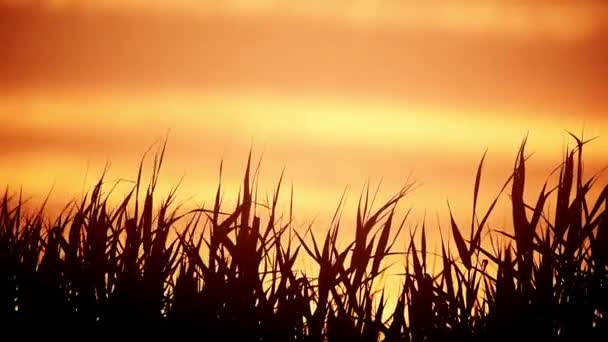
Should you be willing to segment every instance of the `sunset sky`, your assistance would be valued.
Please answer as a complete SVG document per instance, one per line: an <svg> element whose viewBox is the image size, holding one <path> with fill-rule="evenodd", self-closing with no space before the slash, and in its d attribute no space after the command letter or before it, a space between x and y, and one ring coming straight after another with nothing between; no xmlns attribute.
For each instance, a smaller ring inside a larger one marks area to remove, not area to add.
<svg viewBox="0 0 608 342"><path fill-rule="evenodd" d="M216 186L220 160L224 160L224 181L236 193L250 146L262 161L260 192L270 192L284 167L287 183L294 184L296 206L302 220L330 216L347 185L353 203L367 180L376 185L381 179L384 196L395 191L410 179L419 185L405 203L415 208L418 217L446 215L448 198L464 222L468 217L477 162L488 148L482 195L484 208L508 176L521 140L529 133L531 191L538 191L546 176L560 163L565 146L573 144L565 130L601 137L588 147L588 174L608 164L608 62L608 6L602 1L353 1L283 1L279 0L201 1L86 1L0 1L0 183L41 197L54 185L52 200L58 202L78 195L100 174L106 162L112 162L109 179L135 178L139 160L148 147L170 133L162 186L166 189L184 177L182 194L194 204L208 202Z"/></svg>

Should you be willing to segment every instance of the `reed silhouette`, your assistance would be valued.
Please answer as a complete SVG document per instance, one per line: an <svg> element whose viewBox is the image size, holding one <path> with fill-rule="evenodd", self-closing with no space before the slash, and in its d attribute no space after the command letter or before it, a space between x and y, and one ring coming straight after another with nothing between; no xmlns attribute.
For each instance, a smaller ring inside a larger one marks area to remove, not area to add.
<svg viewBox="0 0 608 342"><path fill-rule="evenodd" d="M513 171L486 212L477 211L483 164L482 158L474 181L472 221L466 227L451 218L452 244L442 237L439 272L429 270L425 226L419 234L401 232L405 221L395 222L396 205L411 190L407 185L386 202L375 208L368 190L360 198L353 236L343 247L339 214L335 216L323 237L294 227L291 207L285 216L279 214L278 202L282 176L267 207L257 204L250 155L236 207L228 210L221 205L221 180L212 208L183 210L175 203L176 189L159 201L155 193L165 148L156 157L150 183L144 187L141 163L135 185L118 205L111 207L103 190L104 176L82 201L69 204L53 221L45 215L44 206L34 214L26 214L21 195L7 192L0 201L0 289L2 322L6 324L75 323L82 327L106 330L121 328L148 330L169 329L204 339L233 339L247 341L433 341L487 339L512 340L519 338L541 341L604 340L608 339L608 185L598 184L598 176L583 178L583 149L587 142L576 137L576 147L567 153L559 168L559 181L555 187L544 186L535 203L525 203L526 168L525 139L517 154ZM409 248L402 256L406 266L395 307L389 309L381 278L390 269L386 259L395 253L393 245L408 238ZM513 220L511 229L492 233L486 225L498 200L509 187ZM310 257L318 267L314 274L304 274L295 264L302 257ZM553 216L546 213L549 199L556 203ZM601 191L594 201L589 194L599 186Z"/></svg>

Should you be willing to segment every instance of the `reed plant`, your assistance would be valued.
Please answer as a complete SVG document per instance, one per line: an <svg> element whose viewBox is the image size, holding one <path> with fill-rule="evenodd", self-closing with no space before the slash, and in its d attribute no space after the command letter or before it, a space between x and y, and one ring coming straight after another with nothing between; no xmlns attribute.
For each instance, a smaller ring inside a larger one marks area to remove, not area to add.
<svg viewBox="0 0 608 342"><path fill-rule="evenodd" d="M117 204L111 205L103 176L82 200L69 203L54 219L47 216L45 208L29 213L21 194L6 191L0 200L0 313L5 326L54 322L104 330L119 328L135 332L166 328L206 339L257 341L428 341L504 339L556 340L608 339L608 184L600 184L600 176L583 177L583 150L587 142L575 137L576 144L556 170L560 176L555 186L545 184L534 203L526 203L526 164L525 139L517 153L512 173L486 211L480 211L478 202L484 158L480 162L474 181L471 223L457 222L450 210L450 236L441 237L440 268L430 269L426 225L416 232L403 230L410 212L397 213L397 206L411 189L411 185L404 186L385 202L375 206L375 195L366 188L360 198L354 226L343 228L339 208L328 228L295 227L291 208L278 208L283 176L279 179L270 201L261 205L256 192L257 173L248 159L237 203L228 209L223 203L221 179L212 206L205 208L184 209L176 203L177 187L160 199L156 191L165 148L157 154L149 183L144 186L142 161L134 187ZM497 201L509 191L513 226L498 230L487 227ZM386 259L397 257L403 260L402 288L393 299L383 288L384 274L398 272ZM297 267L302 257L313 261L316 267L312 274ZM394 246L406 241L407 250L399 254ZM552 213L548 211L548 203L556 204ZM397 304L388 307L389 298ZM355 234L343 234L347 228Z"/></svg>

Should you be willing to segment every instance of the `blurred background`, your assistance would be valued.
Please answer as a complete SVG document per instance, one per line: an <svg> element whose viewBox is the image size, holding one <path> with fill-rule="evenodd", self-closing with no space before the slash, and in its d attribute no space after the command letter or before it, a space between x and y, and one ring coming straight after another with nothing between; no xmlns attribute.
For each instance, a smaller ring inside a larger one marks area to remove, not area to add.
<svg viewBox="0 0 608 342"><path fill-rule="evenodd" d="M58 210L68 199L83 196L110 161L107 180L136 179L138 163L146 150L168 137L168 148L160 186L164 192L182 180L180 197L187 205L202 205L212 201L219 177L219 163L223 160L226 204L231 204L238 191L250 148L256 163L261 158L259 197L271 194L284 168L285 172L283 199L288 201L291 184L294 190L294 209L298 222L328 222L344 190L349 187L345 219L354 218L354 207L366 181L373 189L381 182L379 200L384 199L404 184L415 181L416 187L403 205L414 208L415 221L438 218L448 228L446 199L450 201L459 221L469 222L476 166L487 148L480 207L485 210L510 174L521 141L528 135L530 202L554 168L560 164L566 147L575 145L566 130L589 138L599 136L586 150L588 176L608 164L607 107L608 6L602 1L398 1L390 0L330 1L233 0L221 1L0 1L0 183L40 201L51 189L50 206ZM507 222L510 214L500 208L493 220L497 226Z"/></svg>

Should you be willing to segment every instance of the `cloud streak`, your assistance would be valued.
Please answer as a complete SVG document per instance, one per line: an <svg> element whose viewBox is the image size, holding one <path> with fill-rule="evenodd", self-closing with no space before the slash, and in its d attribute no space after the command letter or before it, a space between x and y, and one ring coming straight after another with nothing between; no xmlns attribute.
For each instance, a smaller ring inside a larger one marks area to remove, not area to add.
<svg viewBox="0 0 608 342"><path fill-rule="evenodd" d="M169 15L141 14L122 12L84 14L79 9L54 12L20 10L21 17L5 9L0 26L0 35L5 46L0 78L6 90L36 87L60 89L97 88L149 90L178 89L265 89L285 93L399 98L407 101L483 108L508 107L542 110L578 110L595 111L604 106L608 95L603 83L608 73L608 67L601 57L608 54L608 35L597 34L571 42L532 39L528 36L514 36L483 32L448 31L431 27L404 30L384 27L348 27L303 17L287 20L279 16L216 16L188 15L178 12Z"/></svg>

